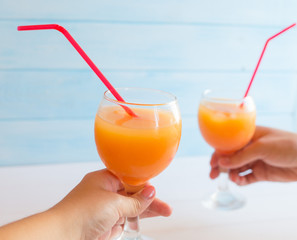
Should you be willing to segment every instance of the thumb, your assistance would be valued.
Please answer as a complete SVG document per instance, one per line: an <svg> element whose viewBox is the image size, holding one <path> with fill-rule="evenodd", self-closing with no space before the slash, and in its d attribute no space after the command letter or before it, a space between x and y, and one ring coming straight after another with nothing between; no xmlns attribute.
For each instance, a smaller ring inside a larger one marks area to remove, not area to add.
<svg viewBox="0 0 297 240"><path fill-rule="evenodd" d="M218 162L220 167L224 168L233 169L242 167L246 165L255 161L263 158L263 146L262 148L255 142L256 143L252 143L243 149L229 156L219 156Z"/></svg>
<svg viewBox="0 0 297 240"><path fill-rule="evenodd" d="M126 197L128 196L123 196L123 199L120 204L119 209L123 217L134 217L139 215L151 204L154 199L155 195L156 192L154 187L150 185L146 186L141 190L133 195Z"/></svg>

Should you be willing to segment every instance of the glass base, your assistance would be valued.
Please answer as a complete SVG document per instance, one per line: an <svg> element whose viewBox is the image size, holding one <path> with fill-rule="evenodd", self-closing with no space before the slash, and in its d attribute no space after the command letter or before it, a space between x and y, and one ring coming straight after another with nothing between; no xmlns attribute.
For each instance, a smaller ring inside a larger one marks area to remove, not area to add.
<svg viewBox="0 0 297 240"><path fill-rule="evenodd" d="M202 201L203 206L210 209L219 210L233 210L238 209L244 206L246 201L245 202L245 198L241 195L230 191L231 190L221 191L217 190L216 192L204 199Z"/></svg>
<svg viewBox="0 0 297 240"><path fill-rule="evenodd" d="M153 239L146 236L142 236L144 235L140 236L136 237L137 238L126 237L122 235L118 238L114 240L153 240Z"/></svg>

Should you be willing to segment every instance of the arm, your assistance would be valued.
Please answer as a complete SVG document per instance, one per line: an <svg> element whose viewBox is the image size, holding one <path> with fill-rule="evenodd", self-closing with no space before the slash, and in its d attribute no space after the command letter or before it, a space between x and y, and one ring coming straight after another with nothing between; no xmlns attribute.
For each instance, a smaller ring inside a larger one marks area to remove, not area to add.
<svg viewBox="0 0 297 240"><path fill-rule="evenodd" d="M0 228L0 239L12 240L21 239L30 239L34 240L41 239L47 240L54 239L68 239L66 233L63 229L66 227L66 223L64 222L62 217L55 213L50 210L31 216L15 222L4 226Z"/></svg>
<svg viewBox="0 0 297 240"><path fill-rule="evenodd" d="M15 222L4 226L0 228L0 239L11 240L41 240L48 240L52 239L59 240L82 240L107 239L109 237L118 235L122 230L125 217L134 217L140 214L144 217L160 216L169 216L171 213L171 208L165 203L155 197L155 190L153 186L147 185L144 189L130 197L124 196L118 193L123 192L123 187L120 181L107 170L101 170L86 175L83 179L63 200L53 207L46 211Z"/></svg>

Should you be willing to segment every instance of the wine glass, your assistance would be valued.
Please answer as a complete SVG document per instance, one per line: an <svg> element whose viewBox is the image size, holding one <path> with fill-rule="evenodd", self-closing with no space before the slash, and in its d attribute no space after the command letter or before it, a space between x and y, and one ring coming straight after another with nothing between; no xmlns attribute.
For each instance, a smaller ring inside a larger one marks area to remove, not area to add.
<svg viewBox="0 0 297 240"><path fill-rule="evenodd" d="M125 188L126 194L132 194L143 188L148 181L163 171L170 163L175 155L179 145L181 134L181 119L178 105L176 97L168 93L157 90L141 88L121 88L116 89L126 102L117 101L113 96L110 91L106 91L100 103L95 119L94 133L97 150L101 159L107 168L121 180ZM123 233L120 239L138 240L147 238L140 236L139 230L138 217L133 218L127 218ZM128 108L133 111L136 115L128 114L126 110Z"/></svg>
<svg viewBox="0 0 297 240"><path fill-rule="evenodd" d="M215 149L215 151L222 155L230 155L244 147L251 139L255 131L256 109L253 99L249 96L242 99L233 99L219 97L223 94L215 94L210 90L206 90L203 94L199 105L198 116L199 127L202 135L206 142ZM214 209L227 210L241 208L245 203L245 198L241 195L230 190L228 186L228 171L225 169L220 169L219 184L215 193L203 200L202 204L208 208Z"/></svg>

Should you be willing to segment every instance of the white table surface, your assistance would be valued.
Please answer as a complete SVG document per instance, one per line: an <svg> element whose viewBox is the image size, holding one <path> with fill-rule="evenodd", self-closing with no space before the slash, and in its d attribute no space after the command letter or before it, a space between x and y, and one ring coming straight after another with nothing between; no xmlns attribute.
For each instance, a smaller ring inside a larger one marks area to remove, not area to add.
<svg viewBox="0 0 297 240"><path fill-rule="evenodd" d="M189 158L176 158L164 172L150 182L156 187L158 197L168 202L174 209L171 217L147 219L141 221L141 228L143 233L157 240L162 239L167 240L199 239L208 240L224 239L233 240L256 240L261 239L278 240L283 239L290 240L297 239L297 183L273 183L263 182L240 188L234 185L230 187L236 189L247 197L247 204L241 210L225 211L217 211L206 209L199 203L203 197L215 189L216 183L208 178L209 168L209 157L193 157ZM102 163L92 162L81 163L29 166L5 167L0 168L0 225L49 208L63 198L81 179L87 172L103 168Z"/></svg>

